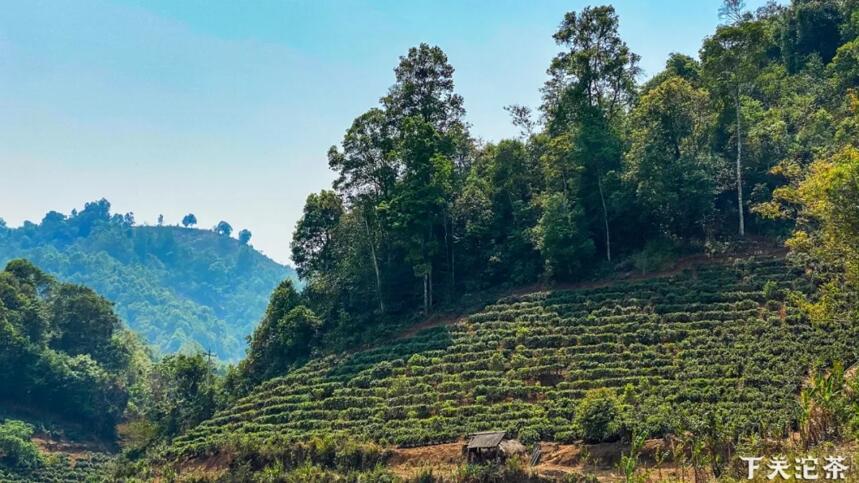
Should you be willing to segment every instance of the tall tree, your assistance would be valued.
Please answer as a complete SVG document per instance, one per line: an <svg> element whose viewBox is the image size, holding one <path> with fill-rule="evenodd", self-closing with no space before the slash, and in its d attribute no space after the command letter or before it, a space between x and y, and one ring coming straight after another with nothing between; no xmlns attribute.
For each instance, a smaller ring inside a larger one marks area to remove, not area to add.
<svg viewBox="0 0 859 483"><path fill-rule="evenodd" d="M121 329L121 322L114 313L111 303L99 296L89 288L76 285L62 285L52 293L51 316L56 333L51 343L52 347L72 355L89 354L100 363L119 366L122 361L112 361L113 334Z"/></svg>
<svg viewBox="0 0 859 483"><path fill-rule="evenodd" d="M399 64L395 69L396 82L381 101L394 126L402 127L405 119L409 117L418 117L440 132L462 127L462 119L465 114L462 97L455 93L453 77L454 69L441 48L423 43L416 47L412 47L406 55L400 58Z"/></svg>
<svg viewBox="0 0 859 483"><path fill-rule="evenodd" d="M546 194L542 199L543 213L534 231L535 241L544 256L547 272L551 277L562 280L567 280L575 278L576 272L583 268L589 258L593 256L594 250L593 241L580 231L582 225L579 220L583 214L581 209L575 206L561 193Z"/></svg>
<svg viewBox="0 0 859 483"><path fill-rule="evenodd" d="M291 281L287 279L279 285L273 293L265 316L250 338L250 345L247 358L242 363L242 372L253 381L258 382L283 372L295 361L310 354L317 341L318 334L322 323L315 313L301 303L301 298Z"/></svg>
<svg viewBox="0 0 859 483"><path fill-rule="evenodd" d="M776 217L794 216L797 225L787 244L797 259L807 264L819 287L816 299L813 303L808 303L804 306L816 321L825 322L837 317L856 318L859 299L859 212L859 149L847 144L831 155L814 161L806 172L795 169L791 170L792 183L775 190L773 202L760 208L764 215Z"/></svg>
<svg viewBox="0 0 859 483"><path fill-rule="evenodd" d="M373 269L380 312L385 312L385 296L383 288L381 252L384 248L387 237L387 230L378 217L377 210L381 203L389 201L394 189L399 169L394 154L394 140L392 136L393 129L384 110L374 108L354 120L342 143L342 151L333 146L329 151L329 166L340 174L333 187L343 194L350 205L360 211Z"/></svg>
<svg viewBox="0 0 859 483"><path fill-rule="evenodd" d="M190 213L186 215L185 215L182 220L182 225L187 228L193 226L197 224L197 219L195 215Z"/></svg>
<svg viewBox="0 0 859 483"><path fill-rule="evenodd" d="M214 368L207 356L201 353L191 355L179 354L169 355L153 367L147 387L149 391L146 411L146 416L155 426L156 431L163 437L172 437L198 424L213 415L217 407L218 390L214 376Z"/></svg>
<svg viewBox="0 0 859 483"><path fill-rule="evenodd" d="M403 174L395 195L383 212L399 236L399 242L406 254L406 260L422 283L423 311L428 314L433 304L433 276L434 260L441 252L441 243L436 234L446 219L447 202L451 197L453 166L451 159L444 155L445 139L431 124L418 117L407 118L403 128L403 136L400 150L403 163Z"/></svg>
<svg viewBox="0 0 859 483"><path fill-rule="evenodd" d="M333 247L333 243L339 223L344 211L342 201L334 191L324 190L317 194L313 193L307 197L302 218L297 223L291 244L292 258L299 276L303 278L309 278L333 272L337 260Z"/></svg>
<svg viewBox="0 0 859 483"><path fill-rule="evenodd" d="M220 221L213 229L218 235L229 237L231 234L233 229L231 225L225 221Z"/></svg>
<svg viewBox="0 0 859 483"><path fill-rule="evenodd" d="M612 6L585 7L580 14L568 12L554 36L556 43L566 49L554 57L548 70L550 77L543 89L543 109L550 135L560 135L566 132L573 133L578 155L576 161L584 167L584 195L596 193L596 202L585 203L588 214L600 213L606 258L611 261L611 231L606 189L607 179L619 166L621 153L619 140L615 128L620 117L634 97L636 77L640 71L637 65L639 56L631 52L618 33L619 20Z"/></svg>
<svg viewBox="0 0 859 483"><path fill-rule="evenodd" d="M738 235L743 238L746 232L743 175L743 153L744 131L742 115L742 99L751 86L765 59L765 33L763 24L742 11L743 2L736 0L726 0L721 12L721 16L730 20L730 24L719 27L714 35L705 40L700 53L703 70L715 99L725 107L729 106L733 108L735 116L734 142L736 147L736 184L738 211Z"/></svg>
<svg viewBox="0 0 859 483"><path fill-rule="evenodd" d="M714 162L710 154L708 132L710 123L706 91L694 88L689 82L678 77L669 77L642 96L630 117L630 146L625 159L624 179L632 185L643 212L650 214L664 235L684 239L699 233L712 209L715 192L714 181L715 175Z"/></svg>

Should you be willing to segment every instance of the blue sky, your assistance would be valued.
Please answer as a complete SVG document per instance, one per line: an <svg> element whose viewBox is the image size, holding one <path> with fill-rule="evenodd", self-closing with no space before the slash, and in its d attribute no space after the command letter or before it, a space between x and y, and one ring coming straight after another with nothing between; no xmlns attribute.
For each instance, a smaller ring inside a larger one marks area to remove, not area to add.
<svg viewBox="0 0 859 483"><path fill-rule="evenodd" d="M339 141L354 117L376 104L392 82L397 58L420 41L442 46L456 70L456 90L463 95L473 134L488 141L516 135L502 106L515 103L536 106L548 63L557 50L551 36L565 12L590 4L582 1L476 1L472 0L396 1L240 1L186 0L68 1L4 0L0 26L0 216L14 227L26 220L38 221L47 210L66 211L105 196L118 212L134 211L137 221L153 223L161 213L168 223L177 223L185 213L194 212L202 225L211 226L221 219L254 232L253 245L278 261L289 262L289 240L307 194L331 186L325 152ZM671 51L695 55L702 39L717 26L719 0L626 0L613 2L620 16L620 32L633 51L641 55L645 78L659 71ZM764 1L746 1L751 9Z"/></svg>

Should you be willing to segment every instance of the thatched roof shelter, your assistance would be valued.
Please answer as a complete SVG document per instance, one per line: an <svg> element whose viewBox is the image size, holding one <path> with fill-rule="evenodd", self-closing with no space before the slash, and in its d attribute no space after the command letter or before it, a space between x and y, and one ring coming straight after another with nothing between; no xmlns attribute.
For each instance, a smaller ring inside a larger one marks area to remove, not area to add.
<svg viewBox="0 0 859 483"><path fill-rule="evenodd" d="M504 439L507 434L504 432L482 432L471 434L467 448L470 449L482 449L497 448Z"/></svg>

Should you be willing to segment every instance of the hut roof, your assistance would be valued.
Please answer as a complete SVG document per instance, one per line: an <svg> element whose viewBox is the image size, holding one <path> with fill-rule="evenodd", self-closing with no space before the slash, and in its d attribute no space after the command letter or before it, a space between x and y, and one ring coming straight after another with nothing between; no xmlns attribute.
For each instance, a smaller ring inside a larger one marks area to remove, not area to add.
<svg viewBox="0 0 859 483"><path fill-rule="evenodd" d="M490 448L495 448L501 443L505 436L505 432L485 432L475 433L471 435L467 448L469 449Z"/></svg>

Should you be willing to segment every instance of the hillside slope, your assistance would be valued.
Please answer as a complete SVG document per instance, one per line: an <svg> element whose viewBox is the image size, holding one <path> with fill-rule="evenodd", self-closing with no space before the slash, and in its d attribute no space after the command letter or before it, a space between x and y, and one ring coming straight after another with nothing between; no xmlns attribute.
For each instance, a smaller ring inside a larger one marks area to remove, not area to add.
<svg viewBox="0 0 859 483"><path fill-rule="evenodd" d="M279 264L237 240L211 231L171 226L136 226L128 215L109 214L110 204L103 200L87 204L83 211L66 216L56 212L48 213L40 224L27 223L16 229L0 228L0 265L14 258L27 258L50 274L67 281L87 285L116 304L117 313L149 343L163 353L175 352L184 348L210 350L223 360L236 360L244 356L245 338L263 315L271 290L284 278L296 276L291 268Z"/></svg>
<svg viewBox="0 0 859 483"><path fill-rule="evenodd" d="M698 267L670 277L621 283L599 288L532 293L507 297L451 326L438 327L362 352L314 360L285 376L268 381L238 403L174 442L173 453L189 456L209 453L236 435L261 441L273 437L305 439L310 436L346 432L385 444L406 446L451 441L478 430L506 430L526 441L546 440L571 441L583 437L573 423L576 404L591 388L616 388L633 408L638 429L656 435L679 430L707 417L739 429L783 429L794 423L797 392L808 370L819 358L832 357L851 362L857 358L846 328L813 326L784 300L785 289L807 289L805 280L778 258L759 258Z"/></svg>
<svg viewBox="0 0 859 483"><path fill-rule="evenodd" d="M9 413L0 406L0 428L8 421L15 420L29 426L33 431L31 438L42 457L40 463L34 467L23 467L12 465L0 457L0 481L7 483L40 483L44 482L69 483L109 481L109 468L115 456L114 452L102 442L92 439L92 435L82 433L80 427L70 428L64 423L59 423L41 413L38 417L27 418L15 413ZM7 445L11 440L5 439Z"/></svg>

